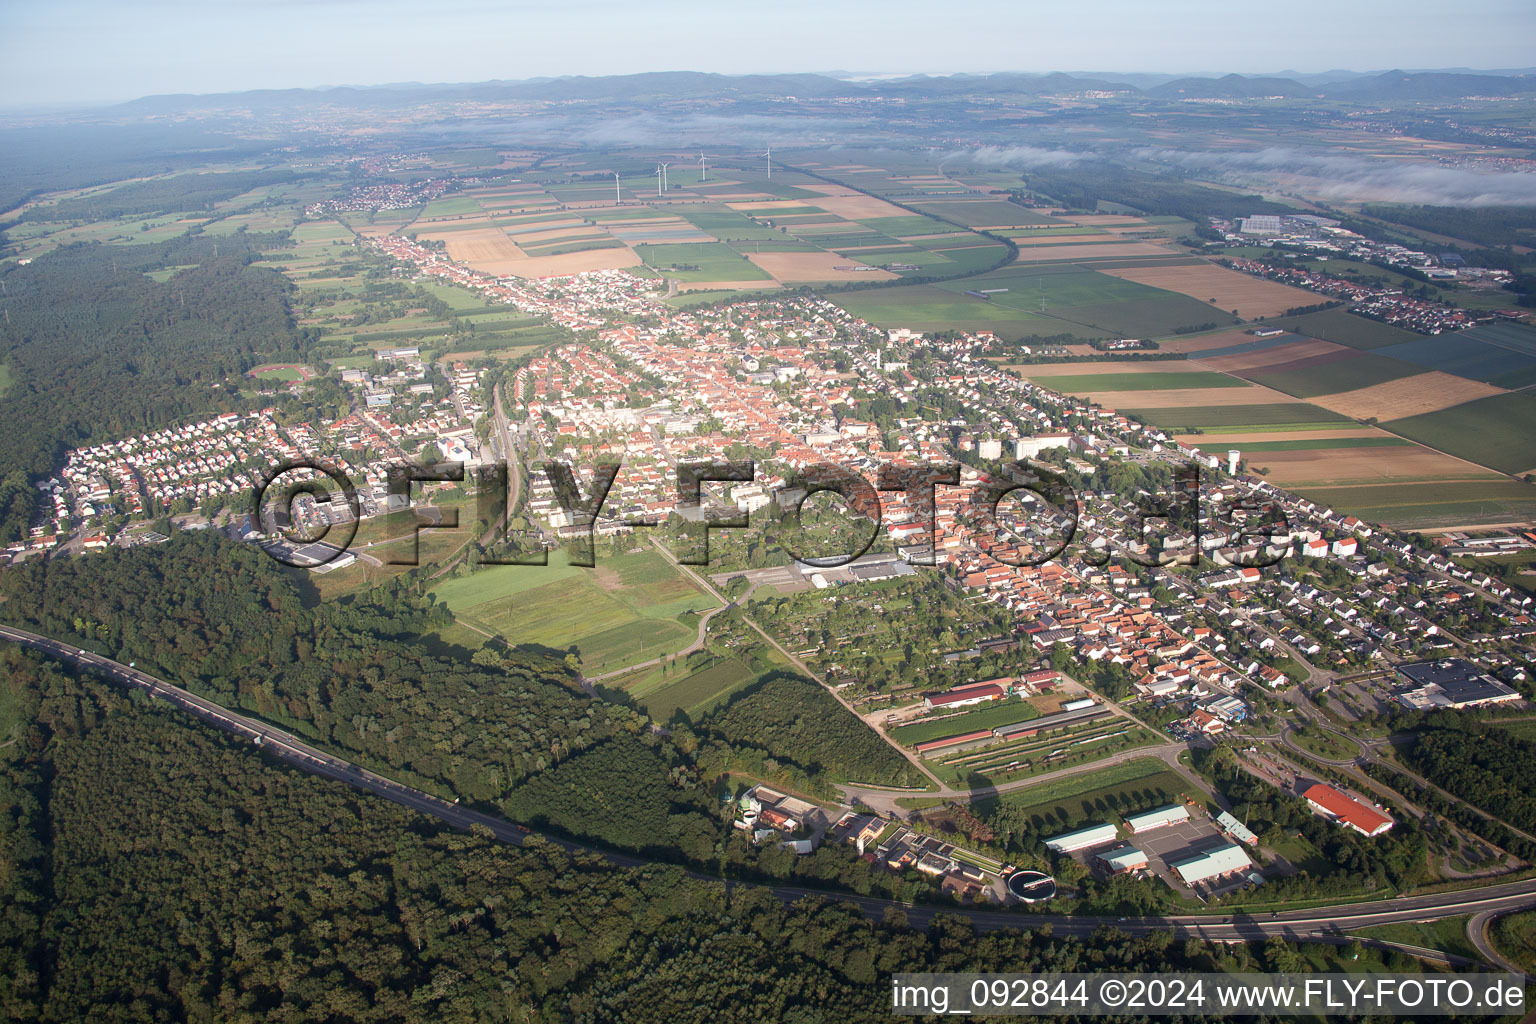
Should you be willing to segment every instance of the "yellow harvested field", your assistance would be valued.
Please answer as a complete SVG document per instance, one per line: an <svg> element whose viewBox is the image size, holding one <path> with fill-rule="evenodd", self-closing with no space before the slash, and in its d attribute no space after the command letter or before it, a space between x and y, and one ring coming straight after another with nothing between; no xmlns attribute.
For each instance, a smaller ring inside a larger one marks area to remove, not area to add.
<svg viewBox="0 0 1536 1024"><path fill-rule="evenodd" d="M863 271L839 270L838 267L865 266L850 258L829 252L750 253L747 258L782 284L831 281L874 281L895 279L896 275L887 271L873 268Z"/></svg>
<svg viewBox="0 0 1536 1024"><path fill-rule="evenodd" d="M1338 344L1317 339L1309 339L1288 344L1228 355L1200 358L1199 353L1191 353L1188 361L1197 362L1204 366L1228 372L1257 369L1342 351L1357 351Z"/></svg>
<svg viewBox="0 0 1536 1024"><path fill-rule="evenodd" d="M1166 408L1192 408L1216 406L1235 406L1261 404L1302 404L1299 400L1270 389L1257 386L1240 387L1121 391L1072 392L1110 409L1131 408L1159 409Z"/></svg>
<svg viewBox="0 0 1536 1024"><path fill-rule="evenodd" d="M1031 262L1150 256L1169 256L1171 251L1163 247L1143 242L1118 242L1093 244L1068 244L1046 247L1035 247L1021 252L1017 262Z"/></svg>
<svg viewBox="0 0 1536 1024"><path fill-rule="evenodd" d="M1504 393L1494 386L1438 371L1432 371L1354 390L1316 397L1310 400L1315 404L1357 419L1389 420L1438 411L1481 398Z"/></svg>
<svg viewBox="0 0 1536 1024"><path fill-rule="evenodd" d="M468 264L477 269L483 269L483 263L524 258L523 252L501 228L489 227L485 228L435 234L423 232L421 238L445 241L450 259Z"/></svg>
<svg viewBox="0 0 1536 1024"><path fill-rule="evenodd" d="M422 238L445 240L449 257L476 270L499 276L539 277L562 276L594 270L633 267L642 262L632 249L627 246L545 256L530 256L499 228L433 233L422 233Z"/></svg>
<svg viewBox="0 0 1536 1024"><path fill-rule="evenodd" d="M1292 308L1314 305L1323 300L1318 295L1298 288L1259 278L1210 263L1197 265L1116 269L1108 269L1103 272L1117 277L1180 293L1202 301L1215 299L1215 306L1223 311L1237 310L1239 315L1250 318L1273 316Z"/></svg>
<svg viewBox="0 0 1536 1024"><path fill-rule="evenodd" d="M1248 460L1250 464L1267 469L1266 479L1283 487L1386 483L1405 484L1416 482L1441 483L1448 481L1496 479L1501 475L1434 450L1415 446L1256 452Z"/></svg>
<svg viewBox="0 0 1536 1024"><path fill-rule="evenodd" d="M838 185L811 184L803 186L808 190L820 193L822 197L812 200L802 201L801 205L813 205L835 215L849 219L911 216L910 212L878 198Z"/></svg>

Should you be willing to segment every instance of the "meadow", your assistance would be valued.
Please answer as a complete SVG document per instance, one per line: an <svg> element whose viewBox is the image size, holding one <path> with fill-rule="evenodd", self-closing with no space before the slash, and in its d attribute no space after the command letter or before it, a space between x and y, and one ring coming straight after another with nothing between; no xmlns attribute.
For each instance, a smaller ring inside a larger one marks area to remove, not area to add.
<svg viewBox="0 0 1536 1024"><path fill-rule="evenodd" d="M697 637L697 612L714 606L714 601L679 574L655 551L640 551L603 560L593 569L571 566L564 551L551 553L548 566L483 566L470 575L439 582L431 593L462 621L505 638L511 644L534 644L561 650L574 649L587 674L599 674L685 648Z"/></svg>

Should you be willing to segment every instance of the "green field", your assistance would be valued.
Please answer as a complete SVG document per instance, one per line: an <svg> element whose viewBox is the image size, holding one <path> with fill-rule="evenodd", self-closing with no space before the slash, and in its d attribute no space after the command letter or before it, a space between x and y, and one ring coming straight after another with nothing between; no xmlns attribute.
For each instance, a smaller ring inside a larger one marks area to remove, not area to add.
<svg viewBox="0 0 1536 1024"><path fill-rule="evenodd" d="M771 276L722 241L697 243L637 244L634 249L644 262L669 277L686 282L771 280ZM675 266L697 267L697 270L671 270Z"/></svg>
<svg viewBox="0 0 1536 1024"><path fill-rule="evenodd" d="M890 735L899 742L909 746L935 739L967 733L1033 719L1040 717L1038 710L1021 699L1011 699L993 706L980 708L934 721L918 722L890 729Z"/></svg>
<svg viewBox="0 0 1536 1024"><path fill-rule="evenodd" d="M1298 369L1281 369L1273 368L1242 371L1238 375L1254 382L1296 397L1307 398L1353 390L1423 373L1426 368L1403 361L1367 353L1359 354Z"/></svg>
<svg viewBox="0 0 1536 1024"><path fill-rule="evenodd" d="M432 594L465 623L499 635L512 644L534 644L560 650L575 649L587 674L599 674L680 650L697 638L697 618L691 613L714 606L715 602L682 577L655 551L645 551L603 560L593 569L570 566L564 552L551 553L549 566L483 566L473 574L439 583Z"/></svg>
<svg viewBox="0 0 1536 1024"><path fill-rule="evenodd" d="M1536 468L1536 396L1520 393L1510 393L1487 397L1435 412L1383 423L1385 428L1446 452L1506 473L1522 474Z"/></svg>
<svg viewBox="0 0 1536 1024"><path fill-rule="evenodd" d="M1423 336L1408 330L1353 314L1343 309L1332 309L1295 317L1272 317L1271 324L1296 333L1333 342L1355 348L1369 350L1409 341L1421 340Z"/></svg>
<svg viewBox="0 0 1536 1024"><path fill-rule="evenodd" d="M1035 821L1038 826L1048 830L1053 820L1064 828L1088 819L1110 820L1120 806L1134 801L1141 803L1151 800L1170 802L1194 787L1160 760L1148 757L1135 759L1097 771L1088 771L1046 784L1027 787L977 801L975 805L980 813L988 814L1001 803L1018 808L1017 816Z"/></svg>
<svg viewBox="0 0 1536 1024"><path fill-rule="evenodd" d="M1235 387L1247 386L1245 381L1223 373L1194 371L1089 374L1048 376L1031 374L1026 366L1018 372L1040 385L1055 391L1074 394L1095 392Z"/></svg>
<svg viewBox="0 0 1536 1024"><path fill-rule="evenodd" d="M1526 910L1496 919L1489 930L1491 939L1496 948L1509 959L1529 973L1536 973L1536 911Z"/></svg>
<svg viewBox="0 0 1536 1024"><path fill-rule="evenodd" d="M1536 718L1530 719L1496 720L1489 724L1520 739L1530 741L1536 741Z"/></svg>
<svg viewBox="0 0 1536 1024"><path fill-rule="evenodd" d="M1480 523L1521 521L1536 516L1536 485L1492 479L1487 481L1468 481L1368 486L1308 487L1299 489L1307 497L1370 521L1406 528L1469 525Z"/></svg>
<svg viewBox="0 0 1536 1024"><path fill-rule="evenodd" d="M931 200L906 204L931 216L969 227L996 225L1019 226L1037 224L1060 223L1054 219L1035 211L1004 200Z"/></svg>
<svg viewBox="0 0 1536 1024"><path fill-rule="evenodd" d="M1466 929L1468 918L1462 917L1429 922L1411 922L1350 930L1349 934L1391 942L1431 949L1476 960L1482 959L1468 938Z"/></svg>
<svg viewBox="0 0 1536 1024"><path fill-rule="evenodd" d="M1010 264L991 270L985 269L996 260L998 247L977 248L972 240L960 237L958 247L939 247L937 239L923 246L954 261L967 253L976 273L933 284L890 287L838 294L838 304L883 327L909 327L925 330L994 330L1008 338L1030 334L1070 334L1087 339L1115 336L1159 336L1210 323L1221 327L1234 322L1230 316L1188 297L1073 265ZM963 294L967 291L992 291L987 299ZM942 273L944 268L934 267L924 273Z"/></svg>
<svg viewBox="0 0 1536 1024"><path fill-rule="evenodd" d="M251 372L251 376L256 379L266 380L293 381L301 380L303 376L299 369L289 366L282 366L262 369ZM4 378L0 375L0 384L3 384Z"/></svg>
<svg viewBox="0 0 1536 1024"><path fill-rule="evenodd" d="M651 674L642 685L631 688L629 692L655 721L665 722L680 708L692 718L704 713L731 693L753 682L759 674L739 658L714 659L684 676Z"/></svg>
<svg viewBox="0 0 1536 1024"><path fill-rule="evenodd" d="M1305 403L1272 403L1266 404L1180 408L1119 408L1119 412L1158 426L1175 430L1188 427L1203 429L1245 430L1252 426L1270 426L1296 429L1298 425L1350 423L1347 418L1320 407Z"/></svg>

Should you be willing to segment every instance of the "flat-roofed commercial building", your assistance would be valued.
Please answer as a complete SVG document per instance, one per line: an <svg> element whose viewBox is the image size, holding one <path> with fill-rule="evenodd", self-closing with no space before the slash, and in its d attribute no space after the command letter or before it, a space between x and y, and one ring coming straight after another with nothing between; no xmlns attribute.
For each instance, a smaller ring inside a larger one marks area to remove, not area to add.
<svg viewBox="0 0 1536 1024"><path fill-rule="evenodd" d="M1110 824L1099 824L1045 840L1047 848L1058 853L1069 853L1114 841L1117 837L1116 827Z"/></svg>
<svg viewBox="0 0 1536 1024"><path fill-rule="evenodd" d="M1150 860L1145 852L1133 846L1125 846L1120 848L1102 852L1096 855L1099 860L1103 861L1112 872L1117 874L1146 869Z"/></svg>
<svg viewBox="0 0 1536 1024"><path fill-rule="evenodd" d="M1190 815L1187 807L1181 804L1170 804L1142 813L1125 817L1126 826L1133 834L1140 833L1189 820Z"/></svg>
<svg viewBox="0 0 1536 1024"><path fill-rule="evenodd" d="M1239 846L1230 843L1183 860L1170 862L1170 866L1186 884L1192 885L1231 874L1246 871L1252 867L1252 862Z"/></svg>
<svg viewBox="0 0 1536 1024"><path fill-rule="evenodd" d="M1407 706L1420 710L1439 708L1459 709L1520 700L1519 692L1480 670L1476 665L1464 659L1454 658L1433 662L1424 662L1399 666L1396 670L1400 678L1413 688L1399 695L1399 700Z"/></svg>

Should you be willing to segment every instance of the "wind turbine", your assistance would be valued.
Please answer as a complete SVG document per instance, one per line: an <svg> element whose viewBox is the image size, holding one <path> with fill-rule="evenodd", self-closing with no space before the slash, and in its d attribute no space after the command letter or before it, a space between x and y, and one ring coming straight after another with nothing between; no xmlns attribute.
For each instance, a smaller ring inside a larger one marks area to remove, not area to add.
<svg viewBox="0 0 1536 1024"><path fill-rule="evenodd" d="M663 192L670 188L668 173L669 163L662 163L662 167Z"/></svg>
<svg viewBox="0 0 1536 1024"><path fill-rule="evenodd" d="M622 205L622 198L620 184L620 176L616 171L614 174L615 185L616 205Z"/></svg>
<svg viewBox="0 0 1536 1024"><path fill-rule="evenodd" d="M663 181L662 179L663 165L658 163L656 171L658 198L663 194Z"/></svg>
<svg viewBox="0 0 1536 1024"><path fill-rule="evenodd" d="M707 166L705 156L702 152L699 159L700 171L700 183L707 181Z"/></svg>
<svg viewBox="0 0 1536 1024"><path fill-rule="evenodd" d="M767 161L767 170L766 179L771 180L771 171L772 167L771 158L771 144L769 144L765 154Z"/></svg>

